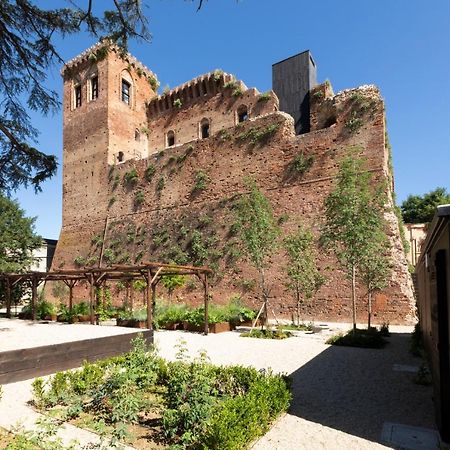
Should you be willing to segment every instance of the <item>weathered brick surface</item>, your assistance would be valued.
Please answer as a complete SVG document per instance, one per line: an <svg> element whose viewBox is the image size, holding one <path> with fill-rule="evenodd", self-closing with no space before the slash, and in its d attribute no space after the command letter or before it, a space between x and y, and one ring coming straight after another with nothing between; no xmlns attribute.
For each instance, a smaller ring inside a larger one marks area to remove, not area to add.
<svg viewBox="0 0 450 450"><path fill-rule="evenodd" d="M246 190L245 177L253 178L271 201L276 215L281 218L283 234L293 231L299 222L310 225L317 235L323 216L323 201L332 188L339 162L350 146L358 148L375 180L389 180L388 153L385 144L384 106L376 87L363 87L333 96L329 86L318 86L324 95L312 93L311 118L313 132L295 136L292 117L277 111L276 97L259 103L257 90L244 90L243 97L235 97L219 83L213 84L208 94L198 99L188 99L181 108L156 106L163 101L131 70L136 96L133 108L120 103L120 73L128 64L113 53L98 65L101 86L103 76L107 76L106 94L84 110L72 111L66 108L72 85L68 76L65 82L64 147L64 223L54 262L54 268L73 268L75 257L81 256L88 267L98 265L102 246L91 243L93 237L105 238L102 265L156 260L190 262L197 257L192 245L196 238L207 250L209 256L204 262L214 267L216 275L212 281L213 300L224 303L233 294L241 294L245 302L255 307L259 304L257 288L251 285L257 278L256 272L239 254L239 244L234 232L233 202ZM413 297L406 261L402 250L397 220L393 213L388 218L393 268L389 285L374 301L375 322L408 323L413 319ZM314 299L303 307L305 319L349 321L351 317L350 285L333 257L319 250L319 265L327 280ZM273 257L267 275L271 287L272 307L277 316L291 317L295 303L285 288L285 255L281 249ZM303 175L295 175L291 169L292 160L301 152L314 158L311 168ZM192 284L176 292L180 301L198 302L201 294ZM199 123L204 116L210 119L212 137L195 141ZM135 146L134 131L147 127L149 139L137 143L143 146L139 158L134 158ZM170 128L177 132L177 146L155 153L164 143L164 135ZM358 285L358 316L361 321L366 318L365 288ZM236 109L246 103L251 119L236 126ZM124 183L124 175L134 169L139 173L138 181L134 186ZM194 189L199 170L208 177L205 189ZM127 156L125 164L114 164L114 156L120 148ZM155 172L150 182L145 177L147 167L154 167ZM267 136L252 144L256 131ZM168 94L172 102L180 94L183 90ZM358 119L350 128L349 119ZM136 197L144 200L136 204ZM78 294L84 296L83 287Z"/></svg>

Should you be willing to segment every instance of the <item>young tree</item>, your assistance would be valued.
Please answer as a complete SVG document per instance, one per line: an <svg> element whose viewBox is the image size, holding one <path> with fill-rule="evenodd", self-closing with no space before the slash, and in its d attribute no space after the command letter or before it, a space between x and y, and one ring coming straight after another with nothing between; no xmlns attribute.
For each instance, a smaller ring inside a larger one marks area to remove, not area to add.
<svg viewBox="0 0 450 450"><path fill-rule="evenodd" d="M336 185L334 189L325 200L325 223L322 229L321 240L322 245L333 252L351 280L352 284L351 292L353 329L356 330L356 281L357 271L362 267L364 260L370 253L370 242L375 230L381 222L380 217L384 212L371 185L371 174L365 170L365 160L357 156L355 148L341 161L336 179Z"/></svg>
<svg viewBox="0 0 450 450"><path fill-rule="evenodd" d="M176 288L181 287L184 285L185 281L185 277L181 275L166 275L161 278L161 282L166 289L167 289L169 297L169 302L171 302L173 293L174 292Z"/></svg>
<svg viewBox="0 0 450 450"><path fill-rule="evenodd" d="M324 282L325 278L319 271L316 264L316 258L314 242L314 237L311 231L299 226L296 232L286 237L283 241L288 258L288 264L286 268L288 279L286 286L293 293L296 300L297 320L297 324L300 324L300 310L302 297L307 300L311 299Z"/></svg>
<svg viewBox="0 0 450 450"><path fill-rule="evenodd" d="M391 265L389 255L389 242L385 233L381 228L374 230L370 237L369 246L360 266L360 275L367 288L368 312L368 330L371 326L372 308L372 297L374 292L383 288L388 284L388 280L391 272Z"/></svg>
<svg viewBox="0 0 450 450"><path fill-rule="evenodd" d="M240 231L240 236L247 256L250 262L257 270L259 274L259 283L261 291L264 308L266 330L268 325L268 306L269 294L265 272L270 258L277 246L277 240L280 234L280 230L274 217L270 203L263 193L260 191L255 182L249 181L248 185L250 189L249 193L242 196L240 200L236 205L236 218Z"/></svg>

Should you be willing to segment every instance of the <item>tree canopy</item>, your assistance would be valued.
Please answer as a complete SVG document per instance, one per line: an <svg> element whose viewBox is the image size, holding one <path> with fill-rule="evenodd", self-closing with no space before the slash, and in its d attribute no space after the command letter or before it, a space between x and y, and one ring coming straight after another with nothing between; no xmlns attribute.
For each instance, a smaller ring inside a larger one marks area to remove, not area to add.
<svg viewBox="0 0 450 450"><path fill-rule="evenodd" d="M437 188L421 196L419 195L409 195L405 201L400 206L404 222L407 223L428 223L433 219L437 206L450 203L450 194L448 194L446 189L442 187L437 187Z"/></svg>
<svg viewBox="0 0 450 450"><path fill-rule="evenodd" d="M0 194L0 272L19 272L27 269L32 262L32 251L40 246L42 241L41 237L37 235L34 230L34 225L35 219L25 217L24 211L19 207L18 203Z"/></svg>
<svg viewBox="0 0 450 450"><path fill-rule="evenodd" d="M361 275L364 269L377 270L380 266L372 260L377 251L381 250L382 237L384 233L384 225L385 196L381 185L374 190L371 175L365 168L366 161L357 155L357 149L352 149L340 164L335 187L325 200L325 223L322 229L321 244L334 253L349 277L352 281L352 294L353 328L356 329L356 278L359 271ZM369 278L375 278L375 274L370 274Z"/></svg>
<svg viewBox="0 0 450 450"><path fill-rule="evenodd" d="M114 0L106 2L98 2L95 10L94 0L85 0L84 7L75 6L75 2L67 1L68 7L52 9L42 9L33 2L28 0L4 1L0 2L0 58L2 62L0 69L0 192L9 193L21 186L31 185L37 191L41 189L41 183L56 173L57 162L55 157L37 148L38 130L32 126L28 110L36 111L45 115L55 112L60 105L57 93L46 87L47 72L55 64L62 64L63 60L55 46L55 39L57 35L65 37L85 30L97 39L108 38L125 49L129 38L150 39L147 20L142 12L141 0Z"/></svg>

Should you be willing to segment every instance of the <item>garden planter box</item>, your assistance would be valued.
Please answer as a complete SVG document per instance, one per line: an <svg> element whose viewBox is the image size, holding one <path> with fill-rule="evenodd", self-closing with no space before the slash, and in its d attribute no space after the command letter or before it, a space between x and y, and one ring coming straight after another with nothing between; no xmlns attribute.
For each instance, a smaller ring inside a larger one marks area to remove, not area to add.
<svg viewBox="0 0 450 450"><path fill-rule="evenodd" d="M177 323L173 322L169 322L160 326L162 327L160 328L167 330L176 330L184 327L182 326L184 325Z"/></svg>
<svg viewBox="0 0 450 450"><path fill-rule="evenodd" d="M231 331L233 329L232 328L229 322L223 322L219 323L209 324L209 332L214 333L218 333Z"/></svg>
<svg viewBox="0 0 450 450"><path fill-rule="evenodd" d="M148 327L147 326L146 321L142 320L140 321L133 319L123 319L117 318L117 326L128 327L144 329Z"/></svg>
<svg viewBox="0 0 450 450"><path fill-rule="evenodd" d="M90 322L90 315L79 315L78 318L79 322Z"/></svg>
<svg viewBox="0 0 450 450"><path fill-rule="evenodd" d="M55 314L51 314L53 315L48 315L44 317L44 320L47 321L56 321L57 319L57 315Z"/></svg>

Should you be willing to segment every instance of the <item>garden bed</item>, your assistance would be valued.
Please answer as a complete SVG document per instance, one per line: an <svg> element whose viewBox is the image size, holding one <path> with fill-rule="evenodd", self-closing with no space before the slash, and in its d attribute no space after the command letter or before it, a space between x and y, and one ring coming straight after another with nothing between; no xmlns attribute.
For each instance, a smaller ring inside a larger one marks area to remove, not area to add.
<svg viewBox="0 0 450 450"><path fill-rule="evenodd" d="M345 334L340 334L333 336L326 341L327 344L341 346L345 346L365 348L382 348L389 342L383 338L388 336L387 332L382 327L379 331L375 328L371 328L369 329L362 329L350 330Z"/></svg>
<svg viewBox="0 0 450 450"><path fill-rule="evenodd" d="M288 408L291 397L288 379L283 376L239 366L221 367L211 365L204 354L193 362L186 359L186 349L181 346L176 361L167 362L148 349L141 337L134 341L134 349L123 356L109 359L93 364L86 363L81 370L57 373L46 381L37 378L33 384L35 407L56 419L96 431L112 442L118 440L139 448L191 448L246 449L254 439L265 433L276 418Z"/></svg>

